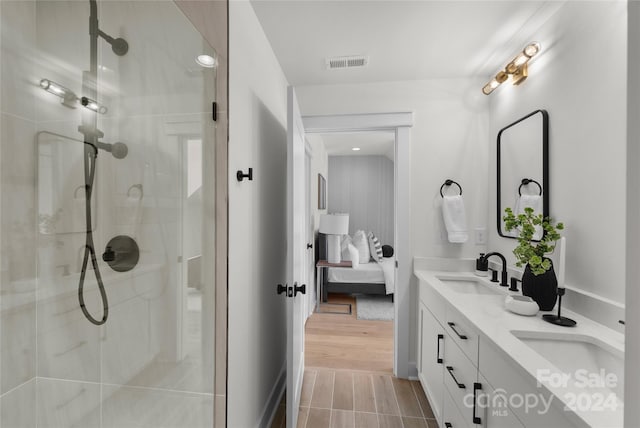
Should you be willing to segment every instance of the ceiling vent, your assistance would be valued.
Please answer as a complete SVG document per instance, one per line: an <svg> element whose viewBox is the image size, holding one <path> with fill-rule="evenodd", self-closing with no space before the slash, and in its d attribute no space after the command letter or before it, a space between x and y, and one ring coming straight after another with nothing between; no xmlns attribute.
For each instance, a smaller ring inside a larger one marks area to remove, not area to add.
<svg viewBox="0 0 640 428"><path fill-rule="evenodd" d="M342 69L364 67L368 65L368 57L361 55L356 56L349 56L326 58L326 65L328 70L337 69Z"/></svg>

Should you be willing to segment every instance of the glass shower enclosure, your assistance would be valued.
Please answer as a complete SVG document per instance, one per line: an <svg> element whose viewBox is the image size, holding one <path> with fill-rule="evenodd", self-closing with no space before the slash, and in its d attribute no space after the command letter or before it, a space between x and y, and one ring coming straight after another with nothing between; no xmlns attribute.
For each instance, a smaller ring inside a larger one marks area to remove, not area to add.
<svg viewBox="0 0 640 428"><path fill-rule="evenodd" d="M216 124L213 103L216 99L217 53L172 1L19 1L1 0L0 5L0 246L0 428L45 427L172 427L214 427L215 341L215 160Z"/></svg>

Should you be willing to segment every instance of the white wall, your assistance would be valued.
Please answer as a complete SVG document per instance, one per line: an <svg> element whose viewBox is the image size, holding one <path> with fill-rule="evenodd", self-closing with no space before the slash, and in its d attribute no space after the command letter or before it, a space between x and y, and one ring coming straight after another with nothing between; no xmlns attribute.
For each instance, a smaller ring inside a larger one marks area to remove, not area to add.
<svg viewBox="0 0 640 428"><path fill-rule="evenodd" d="M326 180L328 176L328 155L321 137L317 135L310 134L306 136L312 151L311 168L311 193L310 198L314 224L314 231L317 232L319 225L320 215L327 213L327 209L322 210L318 209L318 192L317 177L320 173ZM329 193L329 189L327 189L327 198Z"/></svg>
<svg viewBox="0 0 640 428"><path fill-rule="evenodd" d="M373 231L383 245L394 245L394 162L385 156L377 155L367 156L329 156L329 172L327 177L328 197L328 212L338 212L349 213L349 234L353 235L357 230Z"/></svg>
<svg viewBox="0 0 640 428"><path fill-rule="evenodd" d="M618 329L617 320L623 317L620 305L624 303L625 284L626 140L626 53L627 39L626 2L568 2L529 37L542 43L542 52L529 67L529 79L520 86L504 84L490 96L491 129L489 247L506 255L511 265L514 261L512 250L516 244L515 240L498 237L496 230L495 157L496 142L494 137L501 128L530 112L540 108L548 110L550 119L550 213L553 218L565 223L566 229L563 234L567 239L567 286L612 301L605 312L602 304L572 293L563 302L570 307ZM522 46L510 46L504 53L515 52Z"/></svg>
<svg viewBox="0 0 640 428"><path fill-rule="evenodd" d="M450 244L442 240L444 225L442 221L440 187L446 178L452 178L463 186L469 229L485 226L487 222L486 201L488 193L488 160L489 154L487 101L477 88L483 83L466 79L438 79L425 81L388 82L347 85L317 86L304 86L296 88L303 115L371 113L412 111L414 115L414 125L411 129L412 210L413 256L430 257L472 257L484 247L477 247L471 238L466 244Z"/></svg>
<svg viewBox="0 0 640 428"><path fill-rule="evenodd" d="M637 285L640 274L640 221L640 189L637 185L640 181L640 120L640 81L636 78L640 73L640 2L633 1L629 2L628 35L628 113L627 118L628 128L627 182L634 185L627 185L627 255L626 302L640 302L640 289ZM625 401L629 403L640 402L640 367L637 362L640 361L640 313L632 303L627 308L626 314L625 373ZM625 426L630 427L637 423L640 419L640 406L627 405L625 409Z"/></svg>
<svg viewBox="0 0 640 428"><path fill-rule="evenodd" d="M286 355L286 314L284 297L276 294L276 284L285 282L286 244L286 97L287 82L249 2L245 1L234 1L229 3L229 112L229 237L229 317L228 360L228 410L227 427L266 426L285 379ZM254 181L236 182L235 175L237 170L245 170L253 166Z"/></svg>
<svg viewBox="0 0 640 428"><path fill-rule="evenodd" d="M414 81L322 86L303 86L296 89L303 115L349 114L412 111L414 115L414 124L411 130L411 208L412 252L415 257L474 257L487 246L474 244L472 232L466 244L451 244L443 240L444 232L441 210L440 186L449 177L463 185L468 225L470 231L477 227L486 228L487 218L489 138L488 100L479 92L484 82L468 79L436 79L427 81ZM410 333L409 356L411 364L416 354L416 343L417 307L412 307L409 322ZM414 281L410 286L409 302L417 302L417 285Z"/></svg>

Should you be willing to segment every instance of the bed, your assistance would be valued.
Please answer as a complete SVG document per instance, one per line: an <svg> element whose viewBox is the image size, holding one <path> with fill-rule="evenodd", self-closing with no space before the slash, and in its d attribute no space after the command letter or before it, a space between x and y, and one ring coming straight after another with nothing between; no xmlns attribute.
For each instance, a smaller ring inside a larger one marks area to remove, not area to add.
<svg viewBox="0 0 640 428"><path fill-rule="evenodd" d="M327 302L328 293L355 294L364 294L387 295L394 293L395 258L384 258L381 262L372 261L364 264L360 264L358 268L346 267L318 267L325 271L320 275L321 281L321 287L322 301ZM318 234L318 260L326 260L326 235L322 234Z"/></svg>

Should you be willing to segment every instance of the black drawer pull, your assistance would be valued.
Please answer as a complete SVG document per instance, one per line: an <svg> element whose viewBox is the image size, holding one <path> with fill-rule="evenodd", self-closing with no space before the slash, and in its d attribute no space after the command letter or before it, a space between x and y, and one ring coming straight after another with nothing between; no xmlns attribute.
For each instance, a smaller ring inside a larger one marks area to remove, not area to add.
<svg viewBox="0 0 640 428"><path fill-rule="evenodd" d="M442 364L443 363L443 359L440 356L440 346L441 340L445 339L443 334L438 334L437 337L437 362L438 364Z"/></svg>
<svg viewBox="0 0 640 428"><path fill-rule="evenodd" d="M462 334L459 333L456 329L456 324L452 322L448 322L448 324L452 330L456 333L459 338L463 340L467 340L468 338L466 335Z"/></svg>
<svg viewBox="0 0 640 428"><path fill-rule="evenodd" d="M473 417L473 423L476 424L481 424L482 422L481 418L477 416L476 415L477 394L477 390L482 390L482 386L481 383L474 383L473 392L474 396Z"/></svg>
<svg viewBox="0 0 640 428"><path fill-rule="evenodd" d="M446 366L446 368L452 378L458 387L458 388L463 389L467 388L465 386L465 385L459 382L458 381L453 373L453 369L454 370L452 366Z"/></svg>
<svg viewBox="0 0 640 428"><path fill-rule="evenodd" d="M451 423L447 422L445 422L445 427L448 428L453 428L453 425Z"/></svg>

